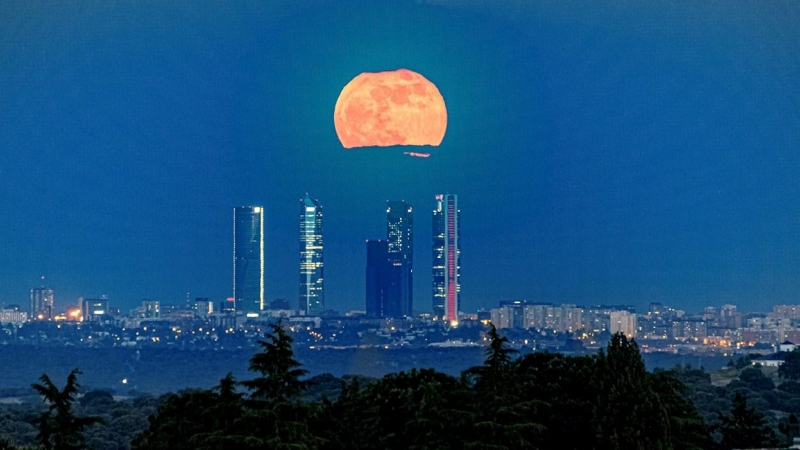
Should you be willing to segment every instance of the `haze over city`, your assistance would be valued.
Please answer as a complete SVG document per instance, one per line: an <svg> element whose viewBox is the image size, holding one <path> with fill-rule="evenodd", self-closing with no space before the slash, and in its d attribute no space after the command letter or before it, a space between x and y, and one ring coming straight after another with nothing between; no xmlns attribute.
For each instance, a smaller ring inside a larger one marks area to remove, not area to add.
<svg viewBox="0 0 800 450"><path fill-rule="evenodd" d="M187 294L221 300L231 296L232 208L244 205L265 206L265 299L285 298L297 304L299 198L311 193L325 208L325 307L342 311L364 308L365 240L386 237L386 200L406 200L415 211L414 307L422 312L431 310L431 215L437 194L458 193L461 212L462 309L472 311L515 299L588 305L665 303L688 310L731 303L745 310L769 310L773 304L800 302L800 182L796 173L800 163L800 27L800 9L791 3L707 2L699 4L583 5L512 1L492 9L471 1L303 2L218 4L37 4L6 1L0 8L0 266L0 302L25 304L31 288L44 284L54 289L58 305L106 294L121 306L136 306L144 297L179 303ZM400 147L343 150L334 130L333 109L342 87L360 72L412 68L436 84L448 107L447 134L439 147L422 147L430 158L408 158Z"/></svg>

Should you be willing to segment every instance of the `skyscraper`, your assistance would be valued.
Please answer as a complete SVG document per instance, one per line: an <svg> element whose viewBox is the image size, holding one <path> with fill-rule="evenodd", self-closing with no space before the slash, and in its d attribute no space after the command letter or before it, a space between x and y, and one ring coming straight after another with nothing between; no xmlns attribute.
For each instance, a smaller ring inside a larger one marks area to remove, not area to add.
<svg viewBox="0 0 800 450"><path fill-rule="evenodd" d="M307 194L300 201L300 256L299 309L309 315L319 314L324 308L324 277L323 244L322 209L318 201Z"/></svg>
<svg viewBox="0 0 800 450"><path fill-rule="evenodd" d="M392 265L389 256L389 244L387 240L367 240L366 294L366 314L373 317L398 317L400 312L397 297L400 268Z"/></svg>
<svg viewBox="0 0 800 450"><path fill-rule="evenodd" d="M259 206L244 206L233 208L233 298L236 312L253 313L259 313L264 307L264 250L263 227L263 208Z"/></svg>
<svg viewBox="0 0 800 450"><path fill-rule="evenodd" d="M43 288L35 288L30 290L30 318L33 320L51 320L54 316L54 293L53 289Z"/></svg>
<svg viewBox="0 0 800 450"><path fill-rule="evenodd" d="M413 315L413 214L411 205L403 201L387 201L387 227L388 255L389 263L399 271L399 278L396 291L391 297L398 303L391 309L397 312L396 317Z"/></svg>
<svg viewBox="0 0 800 450"><path fill-rule="evenodd" d="M457 195L446 194L436 196L437 206L433 213L433 262L432 266L433 286L433 306L434 314L441 319L452 322L458 320L460 289L460 239L459 232L460 212L458 205Z"/></svg>

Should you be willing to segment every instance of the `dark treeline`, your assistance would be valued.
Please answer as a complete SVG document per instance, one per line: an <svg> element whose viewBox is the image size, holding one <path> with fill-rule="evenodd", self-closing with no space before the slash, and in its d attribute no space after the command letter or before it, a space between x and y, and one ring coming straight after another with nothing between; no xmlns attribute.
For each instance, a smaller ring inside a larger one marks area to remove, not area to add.
<svg viewBox="0 0 800 450"><path fill-rule="evenodd" d="M732 389L712 386L707 372L685 368L647 373L636 343L618 334L597 355L573 357L552 353L534 353L518 357L492 326L488 333L490 342L484 363L455 377L429 369L390 374L378 379L323 376L306 379L306 372L294 358L291 337L276 323L249 364L255 378L238 382L230 374L212 389L188 389L156 399L144 397L130 402L114 402L109 393L90 392L78 399L77 371L72 373L61 391L45 376L34 387L45 401L46 410L28 416L22 443L5 429L9 425L7 413L0 421L0 434L11 438L0 443L0 449L37 448L58 450L79 448L152 450L255 449L533 449L718 449L775 447L797 434L797 421L793 415L780 423L751 401L763 402L744 380L734 380ZM742 367L742 373L760 369ZM765 381L753 381L766 390Z"/></svg>

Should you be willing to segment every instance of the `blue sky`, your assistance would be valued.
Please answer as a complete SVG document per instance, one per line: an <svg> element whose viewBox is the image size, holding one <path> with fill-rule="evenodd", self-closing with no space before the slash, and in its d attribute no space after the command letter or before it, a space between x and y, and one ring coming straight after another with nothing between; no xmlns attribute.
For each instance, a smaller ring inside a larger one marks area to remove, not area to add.
<svg viewBox="0 0 800 450"><path fill-rule="evenodd" d="M319 199L325 210L326 301L333 310L363 309L365 239L385 236L385 200L406 199L416 208L415 307L430 310L430 215L436 193L458 193L462 211L462 289L464 310L495 306L498 300L523 299L584 304L665 302L693 311L707 304L738 303L742 309L768 309L772 303L800 303L800 26L800 5L791 1L753 2L559 2L397 1L213 2L2 2L0 17L0 302L22 303L43 274L62 305L84 296L108 295L125 307L146 298L178 303L188 290L195 296L225 299L231 291L231 208L242 204L263 204L267 212L267 298L297 299L299 198L306 192ZM437 85L447 104L449 125L443 144L427 159L404 157L402 148L343 150L336 139L331 113L340 89L359 72L402 68L418 71Z"/></svg>

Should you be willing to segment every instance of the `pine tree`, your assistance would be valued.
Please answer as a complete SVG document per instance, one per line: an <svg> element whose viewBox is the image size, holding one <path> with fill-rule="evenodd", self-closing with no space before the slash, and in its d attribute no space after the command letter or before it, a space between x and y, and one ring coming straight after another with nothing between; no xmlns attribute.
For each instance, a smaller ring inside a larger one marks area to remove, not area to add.
<svg viewBox="0 0 800 450"><path fill-rule="evenodd" d="M76 379L80 371L74 368L68 376L66 386L60 391L45 373L40 378L41 384L33 384L32 387L42 396L43 401L50 404L48 410L40 416L37 422L39 426L38 443L46 450L75 450L85 448L83 430L90 425L102 422L101 418L92 416L82 417L76 417L72 410L72 405L80 386Z"/></svg>
<svg viewBox="0 0 800 450"><path fill-rule="evenodd" d="M475 380L472 392L477 409L473 412L471 432L473 441L470 445L475 448L510 449L533 448L533 439L543 431L543 426L535 421L536 410L542 405L535 399L519 397L517 373L518 364L511 356L517 352L508 347L508 338L500 336L494 325L490 323L490 328L487 334L491 342L486 351L486 357L482 366L470 368L464 373L466 380Z"/></svg>
<svg viewBox="0 0 800 450"><path fill-rule="evenodd" d="M240 383L252 391L241 421L240 434L228 438L226 448L249 449L265 448L276 449L308 450L318 448L323 442L308 428L319 406L301 402L297 399L306 389L308 382L300 379L308 373L294 357L292 347L293 339L286 332L280 321L269 326L271 330L266 339L258 342L264 351L255 354L251 359L249 369L262 376Z"/></svg>
<svg viewBox="0 0 800 450"><path fill-rule="evenodd" d="M232 447L230 443L236 443L241 440L241 420L244 414L244 408L243 395L236 391L237 383L232 374L228 373L224 378L220 380L219 385L209 391L203 391L212 396L213 406L206 407L203 416L212 422L204 432L196 434L189 440L196 450L209 450Z"/></svg>
<svg viewBox="0 0 800 450"><path fill-rule="evenodd" d="M267 335L267 340L262 340L258 342L264 351L255 354L250 361L249 370L259 373L261 377L242 382L242 385L252 391L251 398L258 400L271 400L279 402L294 399L306 389L308 383L299 379L309 372L301 368L301 364L294 359L292 347L293 338L287 334L280 321L269 326L273 332Z"/></svg>
<svg viewBox="0 0 800 450"><path fill-rule="evenodd" d="M597 387L599 396L595 408L596 437L599 449L618 450L638 449L645 450L666 449L671 448L669 434L669 420L657 394L653 391L642 359L635 341L629 340L621 333L615 333L605 351L601 349L597 361Z"/></svg>
<svg viewBox="0 0 800 450"><path fill-rule="evenodd" d="M485 352L486 357L482 366L474 367L467 370L466 373L469 377L474 377L476 381L476 389L493 391L504 387L503 379L510 375L513 361L512 356L517 351L508 347L508 338L504 336L500 336L495 326L490 323L490 328L487 334L490 343Z"/></svg>

